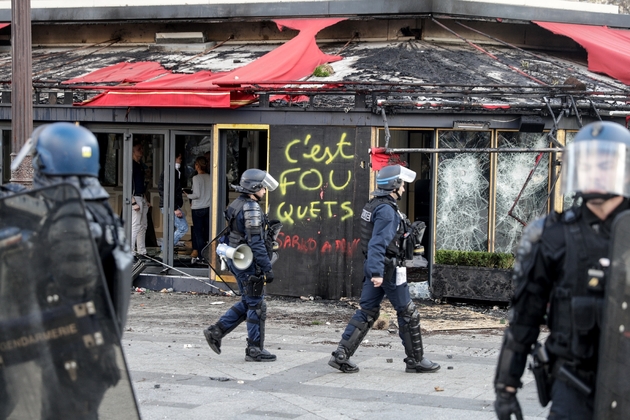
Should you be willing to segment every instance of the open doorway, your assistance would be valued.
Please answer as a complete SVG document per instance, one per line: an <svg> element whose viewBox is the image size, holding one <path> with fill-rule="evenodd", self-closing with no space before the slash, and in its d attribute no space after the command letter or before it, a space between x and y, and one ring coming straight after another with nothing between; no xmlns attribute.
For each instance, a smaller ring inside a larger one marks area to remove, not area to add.
<svg viewBox="0 0 630 420"><path fill-rule="evenodd" d="M268 145L269 135L268 126L256 125L223 126L219 125L215 129L215 134L219 141L213 147L217 158L212 160L216 170L216 176L213 176L213 183L216 188L216 193L212 196L216 197L211 213L214 217L211 227L211 236L215 236L226 226L224 211L231 202L238 197L240 193L236 192L230 185L238 185L242 172L253 167L268 171ZM264 212L268 210L265 202L260 205ZM229 273L225 271L220 274L230 277ZM214 250L209 255L213 258ZM217 262L213 260L211 264Z"/></svg>
<svg viewBox="0 0 630 420"><path fill-rule="evenodd" d="M434 155L429 153L404 153L399 155L400 161L405 162L408 168L416 172L416 178L414 182L406 186L407 192L398 203L399 207L407 216L411 222L418 221L424 222L426 227L422 242L425 250L424 256L428 260L432 254L433 206L434 171L433 164ZM390 138L388 144L388 148L434 148L434 130L418 130L390 129ZM378 146L385 147L385 130L379 130Z"/></svg>

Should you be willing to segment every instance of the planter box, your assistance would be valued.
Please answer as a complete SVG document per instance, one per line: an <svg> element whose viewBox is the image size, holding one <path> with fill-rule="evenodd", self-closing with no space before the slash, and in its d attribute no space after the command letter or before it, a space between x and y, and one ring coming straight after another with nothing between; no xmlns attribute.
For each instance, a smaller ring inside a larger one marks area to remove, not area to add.
<svg viewBox="0 0 630 420"><path fill-rule="evenodd" d="M489 268L481 267L454 266L434 264L433 267L430 285L431 296L435 299L454 298L480 300L509 302L513 293L512 276L512 269L506 269Z"/></svg>

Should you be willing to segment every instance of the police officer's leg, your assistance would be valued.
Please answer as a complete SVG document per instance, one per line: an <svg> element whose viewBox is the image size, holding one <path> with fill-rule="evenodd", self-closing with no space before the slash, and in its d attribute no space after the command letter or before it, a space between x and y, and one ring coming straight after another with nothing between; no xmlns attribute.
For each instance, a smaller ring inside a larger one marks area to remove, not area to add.
<svg viewBox="0 0 630 420"><path fill-rule="evenodd" d="M244 275L238 274L236 277L241 295L241 301L232 306L219 320L216 324L212 325L204 330L204 335L211 349L220 355L221 351L221 339L232 331L246 319L247 315L247 305L244 293L243 281Z"/></svg>
<svg viewBox="0 0 630 420"><path fill-rule="evenodd" d="M276 356L264 349L264 332L266 316L266 304L264 301L264 280L250 274L245 285L245 291L244 295L245 301L248 306L247 319L248 337L245 360L256 362L268 362L276 360Z"/></svg>
<svg viewBox="0 0 630 420"><path fill-rule="evenodd" d="M337 349L333 352L328 364L333 367L347 373L359 372L359 367L348 359L355 353L355 352L379 316L380 304L384 296L384 292L382 288L375 288L370 278L364 278L360 303L360 307L352 317L343 334Z"/></svg>
<svg viewBox="0 0 630 420"><path fill-rule="evenodd" d="M407 356L404 360L406 364L406 372L413 373L434 372L440 369L440 365L431 361L424 356L421 334L420 321L420 315L414 303L410 297L407 283L396 286L394 278L392 281L384 282L383 287L390 301L396 310L399 324L399 335L402 340L405 351Z"/></svg>
<svg viewBox="0 0 630 420"><path fill-rule="evenodd" d="M260 362L268 362L276 360L276 356L272 354L264 348L266 309L266 302L264 302L264 298L261 296L257 304L249 307L247 322L248 330L248 343L245 360L247 361Z"/></svg>
<svg viewBox="0 0 630 420"><path fill-rule="evenodd" d="M548 419L551 420L593 420L593 399L586 397L575 388L560 380L556 379L552 385L551 396L552 403Z"/></svg>

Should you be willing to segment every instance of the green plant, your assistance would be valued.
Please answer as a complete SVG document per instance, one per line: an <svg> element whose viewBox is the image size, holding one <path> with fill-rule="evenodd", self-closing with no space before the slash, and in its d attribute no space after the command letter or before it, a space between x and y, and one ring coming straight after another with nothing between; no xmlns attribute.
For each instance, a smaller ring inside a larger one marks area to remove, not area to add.
<svg viewBox="0 0 630 420"><path fill-rule="evenodd" d="M439 250L437 250L435 254L435 264L462 266L483 267L494 268L511 269L514 262L514 255L507 253L497 253L473 251Z"/></svg>
<svg viewBox="0 0 630 420"><path fill-rule="evenodd" d="M313 76L318 77L327 77L331 74L327 67L323 66L325 65L321 65L317 67L316 67L314 71L313 72Z"/></svg>

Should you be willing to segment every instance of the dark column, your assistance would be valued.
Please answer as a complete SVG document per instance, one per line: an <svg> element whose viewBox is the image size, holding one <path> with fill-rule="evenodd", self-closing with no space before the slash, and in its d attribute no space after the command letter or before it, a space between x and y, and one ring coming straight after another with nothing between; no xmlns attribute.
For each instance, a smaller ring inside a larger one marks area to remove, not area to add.
<svg viewBox="0 0 630 420"><path fill-rule="evenodd" d="M30 0L11 0L12 17L11 26L12 36L11 40L12 48L12 148L11 157L13 161L33 130L32 81L32 49ZM23 160L20 166L11 173L11 182L19 183L30 187L32 183L33 173L30 156Z"/></svg>

